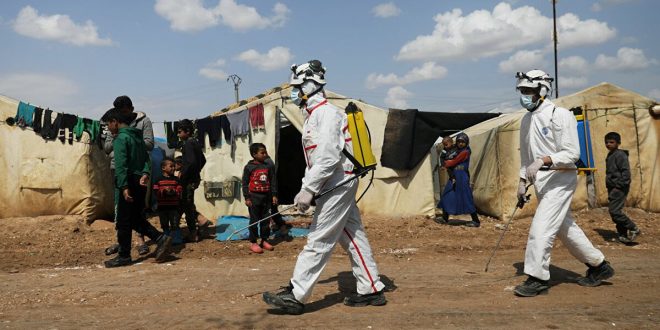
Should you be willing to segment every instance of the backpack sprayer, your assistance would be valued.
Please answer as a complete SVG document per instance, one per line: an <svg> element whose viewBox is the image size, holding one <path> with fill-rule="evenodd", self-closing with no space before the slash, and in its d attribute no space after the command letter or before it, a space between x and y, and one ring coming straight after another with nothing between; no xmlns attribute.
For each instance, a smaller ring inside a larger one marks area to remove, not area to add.
<svg viewBox="0 0 660 330"><path fill-rule="evenodd" d="M358 178L366 176L367 172L372 172L372 177L369 184L357 201L361 199L370 187L373 181L373 170L375 170L377 162L371 148L370 138L370 134L364 118L364 113L352 102L349 103L345 109L348 121L348 130L351 136L353 154L349 153L345 147L342 152L354 165L353 176L346 179L335 186L313 197L313 201ZM291 205L280 211L272 214L254 223L233 232L225 241L229 241L236 234L248 228L271 218L295 207L295 205Z"/></svg>

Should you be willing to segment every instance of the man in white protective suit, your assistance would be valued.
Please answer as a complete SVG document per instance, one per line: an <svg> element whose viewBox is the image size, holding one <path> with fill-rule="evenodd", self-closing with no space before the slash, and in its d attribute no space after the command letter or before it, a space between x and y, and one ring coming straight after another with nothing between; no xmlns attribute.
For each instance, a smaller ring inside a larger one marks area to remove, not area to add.
<svg viewBox="0 0 660 330"><path fill-rule="evenodd" d="M316 207L306 244L298 257L292 277L288 286L278 293L267 292L263 294L264 301L288 314L300 314L304 312L304 304L311 294L313 288L330 257L337 242L346 250L351 261L353 274L357 281L357 294L353 294L345 298L344 304L350 306L385 305L387 301L383 293L385 286L380 280L378 270L369 245L355 200L358 182L349 178L354 176L354 166L341 151L345 148L352 155L352 146L345 112L329 103L323 90L325 83L325 69L319 60L313 60L299 66L293 65L290 85L292 85L291 100L301 108L305 119L302 134L302 142L307 165L300 192L294 197L294 203L299 210L305 212L310 206L315 196L339 185L336 189L316 199Z"/></svg>
<svg viewBox="0 0 660 330"><path fill-rule="evenodd" d="M575 163L579 160L580 152L576 119L572 113L564 108L558 107L546 98L551 94L553 78L541 70L533 70L526 73L518 73L516 89L521 93L520 104L530 112L525 114L521 122L520 133L520 150L521 162L518 198L523 198L528 184L533 184L538 201L538 206L531 224L525 253L524 272L528 277L523 283L515 287L514 294L524 297L533 297L549 288L551 253L555 238L559 238L574 257L588 266L586 276L578 279L578 285L592 287L600 285L602 281L614 276L614 270L606 260L602 252L595 248L577 224L570 211L570 206L577 182L577 173Z"/></svg>

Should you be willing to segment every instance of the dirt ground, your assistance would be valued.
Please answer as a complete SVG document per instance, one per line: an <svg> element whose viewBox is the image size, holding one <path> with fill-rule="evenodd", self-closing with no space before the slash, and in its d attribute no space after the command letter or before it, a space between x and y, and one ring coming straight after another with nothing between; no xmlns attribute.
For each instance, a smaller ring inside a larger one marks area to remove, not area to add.
<svg viewBox="0 0 660 330"><path fill-rule="evenodd" d="M554 248L551 287L548 294L532 298L516 298L512 292L513 287L523 281L522 264L529 219L514 221L488 271L484 272L486 262L501 232L502 222L484 217L481 229L438 224L427 218L368 218L364 220L382 278L388 287L388 305L381 307L350 308L342 304L343 297L355 289L347 255L339 247L324 271L306 308L306 313L300 316L279 315L261 301L261 292L277 289L288 282L298 253L306 240L299 238L277 244L274 251L258 255L250 254L246 242L221 242L211 239L177 248L171 261L155 264L152 258L139 259L134 250L135 265L111 269L103 268L104 248L115 240L113 224L99 219L89 226L77 217L49 216L45 217L1 219L0 244L0 327L37 329L122 328L139 329L156 328L332 328L368 329L491 328L522 329L632 329L657 328L660 323L660 215L633 209L625 209L643 231L636 246L624 246L614 241L613 226L605 208L575 213L584 231L603 252L616 270L616 276L599 288L585 288L577 285L574 279L584 273L586 267L571 257L559 241ZM456 217L455 224L466 218Z"/></svg>

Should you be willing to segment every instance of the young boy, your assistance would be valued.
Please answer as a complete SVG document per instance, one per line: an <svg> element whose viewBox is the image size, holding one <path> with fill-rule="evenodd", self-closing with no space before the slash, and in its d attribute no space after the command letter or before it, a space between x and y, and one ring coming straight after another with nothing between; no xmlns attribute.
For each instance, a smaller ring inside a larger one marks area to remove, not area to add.
<svg viewBox="0 0 660 330"><path fill-rule="evenodd" d="M175 156L174 162L175 166L174 167L174 176L177 176L175 177L180 178L181 174L182 164L182 158L181 156L177 156L176 158Z"/></svg>
<svg viewBox="0 0 660 330"><path fill-rule="evenodd" d="M180 176L180 183L184 187L180 206L181 212L185 214L186 221L189 232L188 241L195 242L199 240L197 228L197 223L198 213L194 201L194 193L200 183L201 179L200 173L206 162L206 160L199 143L192 135L194 131L193 123L187 119L180 121L177 134L183 144L182 151L182 166Z"/></svg>
<svg viewBox="0 0 660 330"><path fill-rule="evenodd" d="M149 181L151 162L139 129L127 126L131 123L131 117L122 113L117 109L113 108L107 112L105 116L108 121L108 127L114 138L113 145L115 164L115 189L119 189L116 220L117 238L119 246L118 256L104 262L107 268L128 265L132 263L130 251L132 230L147 236L158 244L155 255L156 261L161 262L167 255L172 239L168 236L161 233L146 220L144 213L144 203L146 192L146 186Z"/></svg>
<svg viewBox="0 0 660 330"><path fill-rule="evenodd" d="M619 149L621 138L620 134L613 132L608 132L604 138L606 147L609 151L606 160L606 186L608 190L609 212L618 232L618 239L621 243L628 244L632 243L641 232L634 222L624 214L622 210L630 187L631 178L628 157L628 151Z"/></svg>
<svg viewBox="0 0 660 330"><path fill-rule="evenodd" d="M442 141L443 149L440 156L441 166L444 167L446 161L454 159L458 153L458 149L453 140L451 136L445 136ZM450 180L455 184L455 178L453 174L453 168L447 168L447 172Z"/></svg>
<svg viewBox="0 0 660 330"><path fill-rule="evenodd" d="M250 152L254 160L249 161L244 168L242 180L242 190L245 202L249 209L250 219L250 224L253 224L267 216L272 204L277 204L277 183L275 175L274 167L264 162L268 157L265 145L261 143L253 143L250 147ZM262 221L259 225L258 229L256 225L250 227L250 232L249 239L251 243L250 250L255 253L263 253L263 249L271 251L275 248L267 241L270 234L269 221ZM261 239L261 244L257 244L257 239L258 235Z"/></svg>
<svg viewBox="0 0 660 330"><path fill-rule="evenodd" d="M152 186L156 196L158 204L158 213L161 227L166 234L175 237L175 233L179 231L180 214L178 210L183 190L183 188L179 182L178 178L174 174L174 160L166 157L161 163L162 177Z"/></svg>

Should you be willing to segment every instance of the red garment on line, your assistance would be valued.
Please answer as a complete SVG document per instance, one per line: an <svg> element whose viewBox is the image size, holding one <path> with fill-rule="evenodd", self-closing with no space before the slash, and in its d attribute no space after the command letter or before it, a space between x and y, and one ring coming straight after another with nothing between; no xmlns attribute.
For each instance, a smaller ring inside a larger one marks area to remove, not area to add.
<svg viewBox="0 0 660 330"><path fill-rule="evenodd" d="M251 128L254 129L265 129L264 109L262 104L259 104L249 108L248 107L250 120Z"/></svg>

